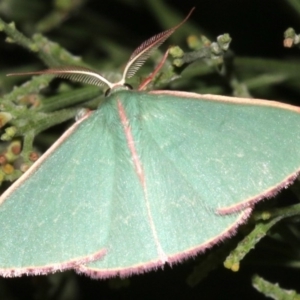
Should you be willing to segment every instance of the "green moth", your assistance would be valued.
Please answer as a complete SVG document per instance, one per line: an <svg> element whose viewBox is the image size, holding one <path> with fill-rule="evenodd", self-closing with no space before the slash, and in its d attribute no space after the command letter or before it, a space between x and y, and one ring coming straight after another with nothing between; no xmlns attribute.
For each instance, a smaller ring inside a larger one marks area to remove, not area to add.
<svg viewBox="0 0 300 300"><path fill-rule="evenodd" d="M98 73L86 68L76 67L62 67L28 74L50 74L96 85L105 85L109 88L106 99L96 111L90 112L80 119L18 180L0 197L0 274L7 277L20 276L24 274L44 274L69 269L97 278L124 276L144 272L167 264L172 264L202 252L234 234L239 226L247 220L255 203L264 198L272 196L295 179L300 167L300 115L298 107L271 101L198 94L176 91L157 91L147 92L130 90L125 83L126 78L132 77L152 52L186 20L188 16L182 23L147 40L133 52L125 68L121 81L113 84Z"/></svg>

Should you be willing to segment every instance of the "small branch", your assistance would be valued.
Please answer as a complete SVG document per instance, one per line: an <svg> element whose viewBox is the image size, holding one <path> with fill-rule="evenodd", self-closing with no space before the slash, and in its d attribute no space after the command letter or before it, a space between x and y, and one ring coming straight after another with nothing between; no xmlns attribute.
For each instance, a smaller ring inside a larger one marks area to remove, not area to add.
<svg viewBox="0 0 300 300"><path fill-rule="evenodd" d="M300 294L297 294L297 292L293 290L286 290L281 288L277 283L275 284L269 282L257 275L254 275L252 279L252 284L255 289L266 296L267 297L278 300L292 300L290 299L296 300L300 300Z"/></svg>
<svg viewBox="0 0 300 300"><path fill-rule="evenodd" d="M48 66L56 66L62 64L79 64L81 60L77 57L72 55L67 51L61 47L56 43L50 41L46 38L39 34L35 34L32 39L27 37L17 30L14 23L7 24L0 17L0 31L4 31L8 37L7 42L14 42L20 45L26 49L30 51L35 52L44 63Z"/></svg>
<svg viewBox="0 0 300 300"><path fill-rule="evenodd" d="M288 207L275 209L270 211L262 212L254 214L253 219L257 221L255 227L238 245L230 254L226 259L224 263L225 267L234 271L238 271L240 262L255 246L262 238L266 236L269 230L276 224L283 219L294 216L300 215L300 204L296 204Z"/></svg>

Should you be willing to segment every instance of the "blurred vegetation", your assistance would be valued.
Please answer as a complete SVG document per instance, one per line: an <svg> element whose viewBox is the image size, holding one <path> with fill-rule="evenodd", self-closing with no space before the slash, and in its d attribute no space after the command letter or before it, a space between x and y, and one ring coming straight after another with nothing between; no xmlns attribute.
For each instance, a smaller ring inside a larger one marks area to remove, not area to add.
<svg viewBox="0 0 300 300"><path fill-rule="evenodd" d="M86 65L98 70L111 81L118 78L132 51L147 38L179 23L194 5L196 1L130 0L112 0L105 3L94 0L7 0L0 2L0 93L1 101L0 124L2 128L0 151L0 181L4 181L4 189L10 181L19 177L56 139L73 121L81 107L95 109L103 99L103 91L97 87L81 85L47 76L25 77L5 77L9 73L39 70L51 66L66 64ZM299 282L300 270L299 185L297 181L292 187L273 199L260 204L248 225L243 227L236 237L196 258L175 266L123 280L118 279L97 281L68 272L53 275L0 280L0 299L107 299L126 298L161 299L166 298L203 299L263 299L267 296L277 299L300 299L294 290L300 291ZM149 60L130 83L135 87L150 73L169 45L177 45L171 49L171 55L161 72L148 88L155 89L166 89L270 99L300 105L300 53L299 49L300 7L298 0L274 0L270 1L252 0L235 1L203 0L196 4L196 10L188 21ZM281 287L267 282L254 274L260 275L271 282L279 282Z"/></svg>

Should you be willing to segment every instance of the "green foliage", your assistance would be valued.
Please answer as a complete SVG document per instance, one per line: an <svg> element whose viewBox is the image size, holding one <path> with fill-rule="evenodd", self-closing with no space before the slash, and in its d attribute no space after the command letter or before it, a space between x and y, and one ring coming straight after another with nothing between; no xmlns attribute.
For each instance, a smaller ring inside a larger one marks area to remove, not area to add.
<svg viewBox="0 0 300 300"><path fill-rule="evenodd" d="M300 300L300 294L297 294L296 291L292 290L286 290L282 288L277 284L273 284L265 280L256 274L254 277L253 275L252 283L254 287L255 288L269 298L271 298L277 300Z"/></svg>

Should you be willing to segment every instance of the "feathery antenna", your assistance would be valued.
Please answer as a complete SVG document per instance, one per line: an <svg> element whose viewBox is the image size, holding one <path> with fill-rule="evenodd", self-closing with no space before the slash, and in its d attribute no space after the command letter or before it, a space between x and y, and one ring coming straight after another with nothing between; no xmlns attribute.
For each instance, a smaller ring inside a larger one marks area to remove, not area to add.
<svg viewBox="0 0 300 300"><path fill-rule="evenodd" d="M177 25L152 37L148 39L139 46L135 50L130 57L128 62L124 70L122 78L118 83L112 83L106 79L99 73L88 68L79 66L67 66L57 67L39 71L31 72L26 72L7 74L7 76L35 75L47 74L80 82L100 86L106 85L110 90L115 86L124 85L126 78L131 78L145 62L152 53L155 50L177 29L184 23L185 23L192 13L195 8L193 7L183 21Z"/></svg>
<svg viewBox="0 0 300 300"><path fill-rule="evenodd" d="M47 74L49 75L53 75L57 77L64 78L79 82L84 83L100 86L107 85L111 89L114 85L106 79L100 74L88 68L79 66L64 66L38 71L30 72L26 72L7 74L7 76L11 76L34 75L43 75Z"/></svg>
<svg viewBox="0 0 300 300"><path fill-rule="evenodd" d="M128 62L124 70L122 79L124 83L126 78L131 78L145 62L152 53L155 50L177 29L185 23L192 13L195 8L194 6L189 13L183 21L177 25L152 37L148 39L139 46L134 51L130 57Z"/></svg>

